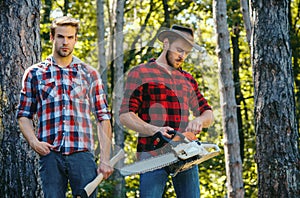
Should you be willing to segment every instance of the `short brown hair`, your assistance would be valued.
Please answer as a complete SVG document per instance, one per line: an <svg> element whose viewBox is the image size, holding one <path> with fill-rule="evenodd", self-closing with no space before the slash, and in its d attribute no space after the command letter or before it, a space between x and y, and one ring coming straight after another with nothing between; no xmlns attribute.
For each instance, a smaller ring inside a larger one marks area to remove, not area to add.
<svg viewBox="0 0 300 198"><path fill-rule="evenodd" d="M68 16L61 16L63 17L58 17L54 19L52 23L50 28L51 32L51 33L54 37L55 33L55 30L57 26L72 26L76 28L76 36L79 30L79 20L73 18Z"/></svg>

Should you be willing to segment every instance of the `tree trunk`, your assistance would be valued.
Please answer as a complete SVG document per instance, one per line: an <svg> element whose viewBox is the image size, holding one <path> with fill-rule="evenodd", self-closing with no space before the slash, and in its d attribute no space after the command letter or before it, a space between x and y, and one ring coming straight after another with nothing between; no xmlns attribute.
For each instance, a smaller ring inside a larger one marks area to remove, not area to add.
<svg viewBox="0 0 300 198"><path fill-rule="evenodd" d="M102 79L104 86L105 84L105 89L106 93L108 93L108 89L107 84L108 84L107 75L107 64L106 60L105 37L105 26L104 19L105 21L104 12L104 0L97 0L97 24L98 44L98 70L101 75L101 79Z"/></svg>
<svg viewBox="0 0 300 198"><path fill-rule="evenodd" d="M249 4L248 5L249 0L240 0L240 9L242 13L243 17L244 27L246 31L246 36L248 44L250 45L251 41L251 31L252 27L250 19Z"/></svg>
<svg viewBox="0 0 300 198"><path fill-rule="evenodd" d="M0 193L1 197L7 198L16 197L26 197L30 198L37 197L42 197L42 191L38 180L37 157L33 151L29 147L24 138L20 137L20 132L17 121L15 117L16 109L18 102L19 94L21 87L21 81L24 70L29 66L37 62L40 58L40 53L41 49L40 44L39 26L40 12L40 1L36 0L15 1L7 0L0 2L0 92L0 135L1 133L0 142Z"/></svg>
<svg viewBox="0 0 300 198"><path fill-rule="evenodd" d="M123 89L124 78L123 75L124 66L123 61L124 57L123 48L124 38L123 34L124 16L124 0L117 0L116 13L116 33L114 37L115 45L114 74L115 75L114 79L113 102L113 111L114 119L113 125L115 136L115 140L116 146L122 149L124 148L124 137L123 128L119 120L119 110L121 105ZM125 181L123 177L121 176L119 172L115 172L114 176L114 180L117 182L114 193L114 197L118 197L120 198L125 197L125 192L124 187ZM118 163L120 167L123 163L123 161Z"/></svg>
<svg viewBox="0 0 300 198"><path fill-rule="evenodd" d="M239 36L240 32L238 23L231 28L233 29L231 38L233 51L233 56L232 54L233 60L233 78L235 90L235 96L237 108L237 115L238 131L240 143L240 152L242 163L244 159L244 132L242 115L241 108L241 103L243 100L243 94L241 88L240 75L239 70L240 72L240 57L239 40Z"/></svg>
<svg viewBox="0 0 300 198"><path fill-rule="evenodd" d="M252 3L253 17L253 35L252 54L254 86L255 110L256 152L256 160L258 168L258 197L291 198L300 197L300 167L298 141L298 129L296 119L295 110L294 83L292 71L291 58L292 53L290 44L288 14L288 0L277 1L273 0L262 1L260 0Z"/></svg>
<svg viewBox="0 0 300 198"><path fill-rule="evenodd" d="M116 1L118 0L110 0L112 1L107 0L108 14L109 23L109 27L108 50L108 56L107 54L108 60L108 66L110 71L110 75L111 79L110 80L111 88L113 91L114 87L114 61L115 51L114 53L115 47L114 39L115 33L115 29L116 21L115 23L116 17Z"/></svg>
<svg viewBox="0 0 300 198"><path fill-rule="evenodd" d="M69 2L70 4L69 0L64 0L63 13L65 15L67 15L69 10Z"/></svg>
<svg viewBox="0 0 300 198"><path fill-rule="evenodd" d="M229 35L227 23L226 4L226 0L214 0L213 4L214 14L214 18L216 26L217 38L217 50L219 69L219 84L221 92L220 95L220 100L222 111L222 115L223 119L222 123L224 134L224 148L226 168L227 182L227 187L228 191L227 196L230 198L240 198L244 197L244 192L242 176L242 163L240 155L240 146L238 130L237 115L237 107L235 97L234 84L232 74L233 67L232 69L229 39Z"/></svg>

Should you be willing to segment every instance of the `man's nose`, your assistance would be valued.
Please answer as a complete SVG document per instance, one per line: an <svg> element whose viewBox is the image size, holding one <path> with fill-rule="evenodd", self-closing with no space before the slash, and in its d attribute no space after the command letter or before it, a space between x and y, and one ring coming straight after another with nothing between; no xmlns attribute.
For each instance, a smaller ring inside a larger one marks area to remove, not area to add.
<svg viewBox="0 0 300 198"><path fill-rule="evenodd" d="M63 39L63 44L68 44L68 39L66 38Z"/></svg>
<svg viewBox="0 0 300 198"><path fill-rule="evenodd" d="M186 54L185 51L183 51L179 53L179 57L183 59L184 58Z"/></svg>

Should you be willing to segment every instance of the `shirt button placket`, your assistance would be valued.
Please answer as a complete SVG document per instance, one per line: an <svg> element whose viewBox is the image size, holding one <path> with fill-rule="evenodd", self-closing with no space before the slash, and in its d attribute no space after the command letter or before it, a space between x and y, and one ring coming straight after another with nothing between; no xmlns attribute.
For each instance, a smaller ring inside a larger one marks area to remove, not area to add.
<svg viewBox="0 0 300 198"><path fill-rule="evenodd" d="M62 89L63 93L62 104L63 107L62 112L62 120L63 124L62 131L63 131L62 135L65 136L65 121L66 123L65 116L66 110L65 106L66 106L65 102L67 98L65 97L67 97L66 94L66 84L64 76L65 71L63 70L65 69L61 69L61 75L62 79L61 77Z"/></svg>

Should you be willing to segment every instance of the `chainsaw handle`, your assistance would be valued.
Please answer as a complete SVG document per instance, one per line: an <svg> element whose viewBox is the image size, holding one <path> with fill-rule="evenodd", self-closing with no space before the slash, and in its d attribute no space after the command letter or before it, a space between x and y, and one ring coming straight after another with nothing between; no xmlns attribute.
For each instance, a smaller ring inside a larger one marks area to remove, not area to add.
<svg viewBox="0 0 300 198"><path fill-rule="evenodd" d="M162 134L163 133L159 131L155 133L152 137L152 143L156 146L154 147L158 148L162 147L165 143L170 143L172 139L170 139L166 137ZM168 131L167 133L171 135L175 135L174 136L176 135L176 131Z"/></svg>
<svg viewBox="0 0 300 198"><path fill-rule="evenodd" d="M220 148L215 144L208 143L204 142L201 142L201 145L206 149L214 149L214 152L218 152L216 153L220 152Z"/></svg>
<svg viewBox="0 0 300 198"><path fill-rule="evenodd" d="M182 140L186 141L186 137L181 133L174 130L166 132L171 135L172 135L174 136L170 139L164 136L160 131L156 133L152 136L152 143L154 143L155 147L158 148L162 147L165 143L169 143L174 146L176 146L176 143L171 140L176 136L179 136Z"/></svg>

